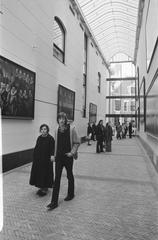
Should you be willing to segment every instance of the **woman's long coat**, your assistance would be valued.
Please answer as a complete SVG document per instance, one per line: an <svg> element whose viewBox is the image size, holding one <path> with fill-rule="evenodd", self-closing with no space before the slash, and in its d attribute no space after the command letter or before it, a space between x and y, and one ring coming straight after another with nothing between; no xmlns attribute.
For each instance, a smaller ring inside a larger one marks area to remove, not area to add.
<svg viewBox="0 0 158 240"><path fill-rule="evenodd" d="M30 181L30 185L33 185L40 188L52 188L54 175L53 172L53 164L50 159L50 155L54 155L54 143L55 145L54 138L50 135L49 134L45 137L41 136L38 137L34 150L32 167L31 172Z"/></svg>

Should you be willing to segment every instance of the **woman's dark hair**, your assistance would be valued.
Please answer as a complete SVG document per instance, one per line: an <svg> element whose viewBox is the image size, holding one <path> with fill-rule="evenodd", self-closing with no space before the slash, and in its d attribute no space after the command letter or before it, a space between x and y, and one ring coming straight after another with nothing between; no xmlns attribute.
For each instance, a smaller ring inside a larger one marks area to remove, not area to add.
<svg viewBox="0 0 158 240"><path fill-rule="evenodd" d="M49 133L49 126L47 124L43 124L41 125L39 130L41 131L42 128L45 127L47 128L47 133Z"/></svg>
<svg viewBox="0 0 158 240"><path fill-rule="evenodd" d="M57 121L59 124L59 119L64 118L65 120L65 126L68 122L68 121L66 113L62 112L60 112L57 117Z"/></svg>

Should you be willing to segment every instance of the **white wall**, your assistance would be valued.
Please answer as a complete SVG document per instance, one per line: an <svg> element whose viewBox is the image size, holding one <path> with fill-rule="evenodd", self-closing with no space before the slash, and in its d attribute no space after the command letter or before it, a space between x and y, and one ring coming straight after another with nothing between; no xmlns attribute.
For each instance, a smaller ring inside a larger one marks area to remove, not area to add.
<svg viewBox="0 0 158 240"><path fill-rule="evenodd" d="M2 144L3 154L9 153L32 148L39 133L39 126L43 123L47 123L50 127L50 133L53 134L56 123L57 103L57 95L58 83L76 92L75 113L75 120L80 136L85 136L89 113L89 101L98 105L98 121L101 117L103 119L106 112L105 102L106 82L108 71L102 63L101 57L96 55L96 50L89 47L89 53L88 62L89 60L87 99L87 117L83 119L81 114L82 104L81 94L82 90L83 52L83 45L84 33L79 25L79 19L70 12L69 5L69 1L61 0L49 0L45 1L41 0L37 1L31 0L27 1L23 0L7 0L2 1L1 30L1 40L0 45L1 51L1 55L20 65L33 71L36 73L35 100L35 116L34 120L2 119ZM53 20L55 16L59 17L64 24L66 29L66 48L65 65L53 57ZM102 76L102 80L101 95L97 91L97 74L98 70Z"/></svg>
<svg viewBox="0 0 158 240"><path fill-rule="evenodd" d="M155 73L158 65L158 49L156 49L155 54L150 67L150 70L147 74L147 66L146 61L147 55L146 32L146 23L147 19L148 7L149 1L146 1L144 3L143 17L142 20L142 24L140 34L138 50L136 62L136 67L139 67L139 73L140 85L143 78L144 77L145 77L146 83L146 88L147 90ZM158 31L156 23L155 24L155 28L152 30L157 33L158 36ZM156 20L157 18L157 16L155 16ZM154 20L154 16L152 19ZM155 1L157 0L153 0ZM150 1L152 2L151 0Z"/></svg>
<svg viewBox="0 0 158 240"><path fill-rule="evenodd" d="M142 22L142 26L141 26L139 42L138 51L136 62L136 70L138 66L139 68L139 77L140 85L144 76L145 78L145 82L146 94L148 90L155 74L158 68L158 48L155 49L155 51L151 65L149 71L147 71L147 62L146 57L147 59L147 54L146 33L149 34L145 31L154 31L154 35L152 36L158 36L158 32L157 23L158 19L157 14L158 8L158 4L157 0L147 0L149 1L144 1L144 6ZM141 126L140 130L139 135L148 146L152 149L153 153L149 155L153 156L153 162L155 162L155 165L157 169L157 160L155 160L155 156L158 156L158 152L157 147L158 139L153 135L144 131ZM154 2L156 5L157 10L152 8L151 11L148 11L149 2L153 4ZM150 38L149 36L150 41L154 41L149 43L150 46L154 46L155 42L155 40ZM156 85L154 86L153 84L153 90L154 88L156 93L158 90ZM147 109L147 113L145 113L150 115L150 109ZM156 114L157 112L157 108L155 108L155 112ZM151 109L151 114L154 110L152 109ZM150 21L150 24L147 22ZM155 101L156 103L156 99L155 97ZM149 119L152 119L152 115L151 118ZM148 97L147 100L148 102Z"/></svg>
<svg viewBox="0 0 158 240"><path fill-rule="evenodd" d="M97 51L95 47L96 46L92 47L91 42L92 41L89 41L88 50L88 71L87 75L88 75L87 83L88 89L87 104L87 108L89 108L89 102L91 102L97 105L97 121L98 123L100 119L105 120L105 114L108 112L106 108L106 101L105 97L107 92L107 85L106 78L108 77L105 66L103 65L102 60L99 55L96 54ZM101 76L101 90L99 94L98 90L98 72L100 72Z"/></svg>

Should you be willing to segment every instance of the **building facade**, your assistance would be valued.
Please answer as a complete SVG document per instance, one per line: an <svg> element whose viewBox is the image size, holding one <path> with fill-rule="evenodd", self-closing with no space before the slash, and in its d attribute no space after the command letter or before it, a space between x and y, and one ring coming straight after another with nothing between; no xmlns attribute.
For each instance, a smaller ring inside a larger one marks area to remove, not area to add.
<svg viewBox="0 0 158 240"><path fill-rule="evenodd" d="M106 102L106 93L108 92L106 79L109 75L108 65L98 49L97 45L81 15L79 10L73 1L65 0L54 1L48 0L47 3L41 0L37 2L32 0L29 1L17 0L12 1L2 1L1 20L1 59L0 64L1 70L1 88L6 89L10 84L10 94L14 91L16 99L14 106L9 101L9 108L5 108L2 99L2 140L3 170L5 171L30 161L32 156L32 150L39 132L39 126L43 123L49 124L50 132L53 136L56 124L57 112L63 110L68 112L70 120L72 120L77 127L80 137L86 136L86 128L92 114L97 123L101 119L105 120L105 114L108 110L108 106ZM20 105L20 93L26 96L25 104ZM31 112L27 111L29 110L27 98L30 100Z"/></svg>
<svg viewBox="0 0 158 240"><path fill-rule="evenodd" d="M151 159L156 169L158 170L158 152L157 148L158 140L158 66L158 51L157 47L158 39L158 31L157 27L158 19L157 11L158 7L158 1L154 0L149 0L147 1L142 1L142 13L140 12L141 17L139 21L141 25L139 36L139 41L137 45L137 49L135 58L136 62L136 73L137 81L136 85L137 93L136 111L138 116L138 125L139 135L145 145Z"/></svg>

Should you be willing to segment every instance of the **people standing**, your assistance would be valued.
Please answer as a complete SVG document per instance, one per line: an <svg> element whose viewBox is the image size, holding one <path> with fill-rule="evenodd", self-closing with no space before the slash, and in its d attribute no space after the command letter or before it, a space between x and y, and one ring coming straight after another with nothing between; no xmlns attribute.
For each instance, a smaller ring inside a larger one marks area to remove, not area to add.
<svg viewBox="0 0 158 240"><path fill-rule="evenodd" d="M110 124L110 122L108 122L107 124L106 122L105 133L105 138L106 152L111 152L111 147L112 135L113 133L112 128Z"/></svg>
<svg viewBox="0 0 158 240"><path fill-rule="evenodd" d="M129 134L129 138L132 138L132 122L129 122L129 128L128 126Z"/></svg>
<svg viewBox="0 0 158 240"><path fill-rule="evenodd" d="M128 128L126 122L125 124L125 139L127 134Z"/></svg>
<svg viewBox="0 0 158 240"><path fill-rule="evenodd" d="M118 124L116 127L117 135L116 136L117 140L118 138L121 139L122 138L121 133L122 135L122 127L119 121Z"/></svg>
<svg viewBox="0 0 158 240"><path fill-rule="evenodd" d="M96 138L97 142L96 149L96 153L104 152L103 151L103 147L104 135L104 131L103 120L100 120L97 126L96 133Z"/></svg>
<svg viewBox="0 0 158 240"><path fill-rule="evenodd" d="M96 139L96 126L95 121L92 125L92 140L95 141Z"/></svg>
<svg viewBox="0 0 158 240"><path fill-rule="evenodd" d="M77 151L80 144L80 140L77 134L75 127L69 124L67 118L66 113L62 112L58 114L57 119L58 124L57 128L55 132L55 149L54 154L53 161L55 161L55 181L53 190L52 194L51 203L47 205L48 210L52 210L58 207L58 202L60 186L62 171L65 166L66 172L67 170L68 188L67 195L65 199L63 200L67 201L72 200L74 197L74 184L73 165L74 159L77 159Z"/></svg>
<svg viewBox="0 0 158 240"><path fill-rule="evenodd" d="M49 133L49 129L48 125L44 124L43 123L40 127L40 131L41 135L37 138L36 144L34 150L33 156L33 160L30 177L30 182L29 180L30 185L33 185L40 189L36 192L39 196L43 196L47 194L48 188L52 188L54 181L53 163L51 161L53 157L54 153L54 139Z"/></svg>
<svg viewBox="0 0 158 240"><path fill-rule="evenodd" d="M125 129L125 123L122 123L122 139L126 138Z"/></svg>

